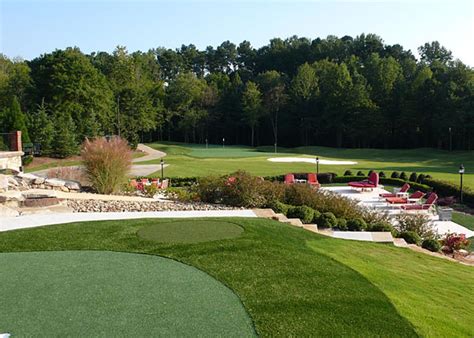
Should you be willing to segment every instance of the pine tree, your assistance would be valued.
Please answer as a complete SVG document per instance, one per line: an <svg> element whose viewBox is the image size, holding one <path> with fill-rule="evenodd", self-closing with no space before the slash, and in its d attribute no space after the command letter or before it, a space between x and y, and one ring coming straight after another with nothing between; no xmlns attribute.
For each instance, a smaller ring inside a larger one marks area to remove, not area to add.
<svg viewBox="0 0 474 338"><path fill-rule="evenodd" d="M77 153L78 149L75 133L76 127L72 118L70 114L61 112L55 112L55 127L54 138L52 143L53 149L53 154L58 157L63 158L73 155Z"/></svg>
<svg viewBox="0 0 474 338"><path fill-rule="evenodd" d="M54 127L52 122L47 112L47 108L43 99L42 102L38 107L37 110L30 115L29 122L29 130L31 137L32 142L36 144L40 144L41 148L41 155L50 155L52 151L52 143L54 136Z"/></svg>
<svg viewBox="0 0 474 338"><path fill-rule="evenodd" d="M26 124L26 116L21 110L19 102L16 96L14 96L11 102L10 108L6 110L5 114L4 121L7 131L7 132L20 131L22 132L22 140L23 144L31 142L29 136L28 130Z"/></svg>

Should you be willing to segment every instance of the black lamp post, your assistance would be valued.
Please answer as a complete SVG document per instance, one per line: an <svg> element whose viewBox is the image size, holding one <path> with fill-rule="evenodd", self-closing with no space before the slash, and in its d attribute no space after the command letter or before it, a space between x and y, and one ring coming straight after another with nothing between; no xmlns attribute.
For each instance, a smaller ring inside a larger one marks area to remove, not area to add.
<svg viewBox="0 0 474 338"><path fill-rule="evenodd" d="M163 182L164 174L164 160L162 159L160 160L161 168L161 178Z"/></svg>
<svg viewBox="0 0 474 338"><path fill-rule="evenodd" d="M205 141L206 145L206 149L208 149L208 140L206 137Z"/></svg>
<svg viewBox="0 0 474 338"><path fill-rule="evenodd" d="M319 174L319 157L316 157L316 164L317 174Z"/></svg>
<svg viewBox="0 0 474 338"><path fill-rule="evenodd" d="M461 164L459 168L460 180L460 202L462 205L463 201L463 175L465 171L463 164Z"/></svg>
<svg viewBox="0 0 474 338"><path fill-rule="evenodd" d="M225 138L222 138L223 150L225 147Z"/></svg>
<svg viewBox="0 0 474 338"><path fill-rule="evenodd" d="M449 127L449 150L452 151L452 129L453 128Z"/></svg>

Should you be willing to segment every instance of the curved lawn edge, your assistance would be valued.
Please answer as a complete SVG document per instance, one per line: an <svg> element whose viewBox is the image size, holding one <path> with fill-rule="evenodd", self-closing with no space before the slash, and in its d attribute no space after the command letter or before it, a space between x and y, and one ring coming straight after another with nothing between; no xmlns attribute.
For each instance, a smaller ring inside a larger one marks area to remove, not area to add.
<svg viewBox="0 0 474 338"><path fill-rule="evenodd" d="M347 241L336 239L328 241L326 236L310 241L307 245L317 252L323 253L340 263L346 265L360 274L387 296L399 313L411 323L420 336L443 336L474 337L474 326L471 319L474 308L474 288L466 281L474 279L474 271L472 267L426 255L403 248L399 248L378 243L365 243L353 241L350 251L347 247Z"/></svg>
<svg viewBox="0 0 474 338"><path fill-rule="evenodd" d="M138 228L151 222L164 222L170 219L154 220L147 219L122 222L112 221L78 223L15 231L0 234L0 251L64 250L69 249L102 250L151 254L174 259L203 271L219 281L233 291L244 305L259 335L281 335L290 332L297 335L413 336L417 335L412 324L401 316L388 297L358 272L324 254L317 253L307 246L307 241L322 237L315 234L270 220L237 218L232 220L245 229L243 236L234 239L188 245L161 245L140 240L135 234ZM231 219L223 218L225 222Z"/></svg>
<svg viewBox="0 0 474 338"><path fill-rule="evenodd" d="M37 334L51 333L58 329L58 334L104 334L109 335L113 332L122 335L128 330L135 335L140 332L147 335L164 334L177 334L192 335L197 334L235 336L256 336L256 330L252 319L239 297L234 291L206 272L193 266L172 258L151 254L103 250L61 250L53 251L1 252L2 270L2 308L7 312L0 316L0 331L16 334L27 334L33 330ZM43 317L48 314L48 310L55 313L49 321ZM99 323L95 316L105 313L104 320ZM9 321L21 321L17 326L4 323ZM42 310L38 311L28 311L27 306ZM74 290L75 282L79 285L80 290ZM88 302L95 302L85 311ZM104 279L109 273L110 277L106 284ZM116 315L126 316L125 321ZM126 322L126 326L121 328L122 321ZM54 322L52 329L45 329ZM7 314L11 314L12 318L7 318ZM29 279L28 274L35 278ZM17 278L17 274L23 277ZM65 285L66 291L62 290Z"/></svg>

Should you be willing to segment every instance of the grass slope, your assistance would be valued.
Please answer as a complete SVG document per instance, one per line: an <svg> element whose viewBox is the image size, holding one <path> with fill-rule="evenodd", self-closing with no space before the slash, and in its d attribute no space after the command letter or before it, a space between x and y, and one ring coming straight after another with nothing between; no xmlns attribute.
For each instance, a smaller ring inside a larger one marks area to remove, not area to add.
<svg viewBox="0 0 474 338"><path fill-rule="evenodd" d="M208 275L192 267L162 257L103 251L54 251L52 252L8 253L0 254L0 278L2 286L0 290L0 332L8 332L16 337L25 336L114 337L199 336L246 337L255 336L251 321L237 296L223 285Z"/></svg>
<svg viewBox="0 0 474 338"><path fill-rule="evenodd" d="M345 240L328 240L320 238L319 240L310 242L310 246L317 252L324 253L359 272L388 296L401 314L413 324L421 335L432 337L437 336L470 337L474 336L474 323L471 318L474 310L474 285L462 281L472 280L474 276L474 268L465 266L404 249L373 243L351 242L349 246Z"/></svg>
<svg viewBox="0 0 474 338"><path fill-rule="evenodd" d="M234 290L253 319L258 334L264 336L288 335L299 336L412 336L434 332L436 336L472 336L469 331L474 310L474 294L468 282L474 278L474 269L409 251L386 246L330 239L296 228L269 220L259 219L224 219L240 225L246 230L241 236L233 239L192 244L163 244L141 240L135 233L142 227L170 221L156 220L138 220L79 223L0 233L0 251L83 250L107 250L155 254L173 258L194 266L208 273ZM401 277L399 282L394 281L398 276L386 278L387 269L383 266L397 266ZM336 255L338 251L355 257L342 263ZM371 256L378 260L386 260L372 267ZM453 320L446 326L432 323L444 323L448 317ZM450 299L443 308L438 305L446 299ZM397 288L395 296L393 290L395 283Z"/></svg>
<svg viewBox="0 0 474 338"><path fill-rule="evenodd" d="M314 171L315 165L304 163L273 163L266 160L270 157L281 156L293 156L315 157L334 160L347 160L359 162L355 165L320 165L320 171L335 172L342 175L346 169L352 170L354 174L359 170L366 172L370 170L384 171L388 173L395 171L405 171L408 175L412 172L429 174L436 178L458 183L459 179L458 168L462 162L466 168L465 184L474 189L474 169L474 152L451 152L429 149L393 150L367 149L340 149L324 147L301 147L289 149L279 148L279 153L274 155L272 147L264 147L254 148L233 146L224 148L217 146L211 146L207 149L202 145L168 144L150 144L151 147L164 151L169 155L165 159L171 166L165 169L166 175L173 177L200 176L211 174L226 174L240 169L244 169L254 174L264 176L282 174L290 172L305 172ZM148 163L156 164L160 161L152 161Z"/></svg>

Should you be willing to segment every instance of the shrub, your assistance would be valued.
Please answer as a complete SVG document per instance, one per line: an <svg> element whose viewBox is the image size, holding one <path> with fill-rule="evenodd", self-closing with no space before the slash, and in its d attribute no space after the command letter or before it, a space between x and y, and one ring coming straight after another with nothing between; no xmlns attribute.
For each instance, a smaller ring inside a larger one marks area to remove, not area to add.
<svg viewBox="0 0 474 338"><path fill-rule="evenodd" d="M422 214L402 214L397 217L398 224L397 227L401 233L406 232L413 232L423 239L435 238L435 234L429 224L430 220L426 215Z"/></svg>
<svg viewBox="0 0 474 338"><path fill-rule="evenodd" d="M81 153L87 176L93 187L98 193L109 194L117 192L122 184L126 182L131 165L132 154L127 142L119 137L115 137L108 140L102 137L91 140L86 139L82 147Z"/></svg>
<svg viewBox="0 0 474 338"><path fill-rule="evenodd" d="M408 179L408 177L406 173L405 172L401 172L399 178L405 181L409 180Z"/></svg>
<svg viewBox="0 0 474 338"><path fill-rule="evenodd" d="M403 231L398 234L399 238L403 238L406 242L410 244L414 244L418 245L421 241L421 238L416 232L412 231Z"/></svg>
<svg viewBox="0 0 474 338"><path fill-rule="evenodd" d="M283 203L279 201L274 201L268 206L276 213L280 213L285 215L286 216L290 207L290 206Z"/></svg>
<svg viewBox="0 0 474 338"><path fill-rule="evenodd" d="M441 241L442 246L443 244L443 251L450 253L454 252L456 250L464 249L468 247L470 243L470 242L466 237L464 234L450 233L448 233Z"/></svg>
<svg viewBox="0 0 474 338"><path fill-rule="evenodd" d="M393 227L390 223L381 221L380 222L369 224L367 226L367 231L380 232L393 232L394 228Z"/></svg>
<svg viewBox="0 0 474 338"><path fill-rule="evenodd" d="M367 228L367 225L365 221L361 218L352 218L354 219L349 219L347 222L347 227L349 231L361 231Z"/></svg>
<svg viewBox="0 0 474 338"><path fill-rule="evenodd" d="M144 188L145 195L149 197L154 197L155 195L158 191L159 190L157 186L153 184L149 185L145 185Z"/></svg>
<svg viewBox="0 0 474 338"><path fill-rule="evenodd" d="M344 172L344 176L352 176L353 175L351 170L347 170Z"/></svg>
<svg viewBox="0 0 474 338"><path fill-rule="evenodd" d="M398 178L396 179L400 178L400 176L398 172L394 171L393 173L392 171L391 178Z"/></svg>
<svg viewBox="0 0 474 338"><path fill-rule="evenodd" d="M337 176L337 174L335 173L320 173L317 175L318 181L322 184L328 184L332 183Z"/></svg>
<svg viewBox="0 0 474 338"><path fill-rule="evenodd" d="M423 184L426 177L424 174L419 174L417 178L416 182L419 183Z"/></svg>
<svg viewBox="0 0 474 338"><path fill-rule="evenodd" d="M317 224L319 219L321 215L321 214L318 210L314 210L313 219L312 223L313 223Z"/></svg>
<svg viewBox="0 0 474 338"><path fill-rule="evenodd" d="M379 178L386 178L386 175L382 170L379 174Z"/></svg>
<svg viewBox="0 0 474 338"><path fill-rule="evenodd" d="M337 221L337 228L343 231L346 230L347 230L347 220L344 218L338 218Z"/></svg>
<svg viewBox="0 0 474 338"><path fill-rule="evenodd" d="M365 178L365 174L361 171L358 171L357 174L357 176L364 176Z"/></svg>
<svg viewBox="0 0 474 338"><path fill-rule="evenodd" d="M417 182L417 175L414 171L413 173L411 173L409 177L409 181L413 182Z"/></svg>
<svg viewBox="0 0 474 338"><path fill-rule="evenodd" d="M318 220L318 221L317 225L323 228L332 228L337 226L337 219L335 215L331 212L325 212L323 213L322 213Z"/></svg>
<svg viewBox="0 0 474 338"><path fill-rule="evenodd" d="M441 245L438 240L432 239L424 239L422 243L422 248L426 249L433 252L437 252L440 250L441 246Z"/></svg>
<svg viewBox="0 0 474 338"><path fill-rule="evenodd" d="M33 156L31 155L26 155L22 157L22 165L25 166L26 166L32 163L33 159Z"/></svg>
<svg viewBox="0 0 474 338"><path fill-rule="evenodd" d="M443 197L438 199L437 201L437 205L440 206L450 206L456 203L456 198L453 196L449 196L447 197Z"/></svg>
<svg viewBox="0 0 474 338"><path fill-rule="evenodd" d="M427 176L425 180L424 179L424 184L428 185L433 188L433 189L440 197L453 196L460 196L460 192L459 185L444 181L432 179ZM474 207L474 192L470 189L466 187L463 187L463 203L470 206Z"/></svg>
<svg viewBox="0 0 474 338"><path fill-rule="evenodd" d="M311 208L307 206L303 205L304 206L293 206L288 209L287 217L292 218L298 218L300 219L302 223L307 224L311 223L313 219L314 214L314 210Z"/></svg>

